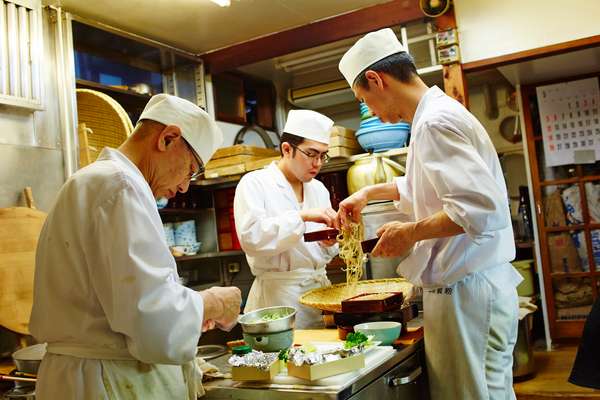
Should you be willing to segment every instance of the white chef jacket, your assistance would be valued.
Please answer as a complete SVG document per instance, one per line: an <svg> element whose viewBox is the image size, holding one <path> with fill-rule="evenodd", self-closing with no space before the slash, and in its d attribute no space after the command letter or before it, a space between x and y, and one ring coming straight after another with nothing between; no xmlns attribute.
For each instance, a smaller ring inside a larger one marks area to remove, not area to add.
<svg viewBox="0 0 600 400"><path fill-rule="evenodd" d="M337 246L323 247L317 242L304 242L303 233L326 228L325 224L305 222L301 219L299 211L303 209L322 208L331 207L329 193L321 181L316 179L303 183L304 200L301 207L291 186L275 161L266 168L246 174L240 181L236 189L234 205L235 226L241 246L245 253L252 273L256 276L266 272L282 272L300 269L321 269L337 254Z"/></svg>
<svg viewBox="0 0 600 400"><path fill-rule="evenodd" d="M514 288L523 278L508 264L516 256L506 186L496 151L483 125L459 103L434 86L429 89L419 103L412 124L410 142L405 175L395 179L401 199L396 204L399 210L410 215L417 221L444 210L451 220L463 228L466 234L445 238L425 240L417 243L413 251L399 266L398 273L424 288L444 287L459 281L472 272L490 270L489 280L499 287ZM507 268L490 268L508 263Z"/></svg>
<svg viewBox="0 0 600 400"><path fill-rule="evenodd" d="M302 329L322 327L321 311L299 304L299 298L304 292L331 284L326 275L325 266L337 253L337 246L323 247L317 242L304 242L303 233L326 228L324 224L305 222L300 217L300 210L305 209L331 207L328 191L320 181L313 179L309 182L303 183L303 202L299 203L291 186L275 162L264 169L252 172L244 176L237 187L234 202L234 210L236 229L242 249L244 250L251 270L256 277L250 290L244 311L247 312L266 307L282 305L295 307L297 311L295 322L296 328Z"/></svg>
<svg viewBox="0 0 600 400"><path fill-rule="evenodd" d="M30 323L30 332L39 342L48 342L49 352L52 347L68 350L47 356L42 363L38 386L38 398L114 398L109 394L115 390L106 387L112 375L119 376L127 371L135 389L137 360L151 365L144 370L145 382L167 382L171 385L184 384L180 366L194 359L203 321L203 302L199 293L179 284L175 260L168 249L161 221L151 189L136 166L118 150L105 148L96 162L74 174L63 186L42 230L37 248L33 306ZM146 398L160 398L166 394L185 393L186 387L167 388L161 384L149 393L137 393ZM173 364L161 369L158 364Z"/></svg>

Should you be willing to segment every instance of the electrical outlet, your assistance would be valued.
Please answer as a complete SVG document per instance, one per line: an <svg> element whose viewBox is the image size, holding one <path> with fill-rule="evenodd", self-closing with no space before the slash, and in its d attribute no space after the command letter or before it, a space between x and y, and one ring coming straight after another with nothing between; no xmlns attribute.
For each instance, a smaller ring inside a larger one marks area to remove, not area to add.
<svg viewBox="0 0 600 400"><path fill-rule="evenodd" d="M229 273L236 273L240 272L241 266L239 262L231 262L227 264L227 269Z"/></svg>

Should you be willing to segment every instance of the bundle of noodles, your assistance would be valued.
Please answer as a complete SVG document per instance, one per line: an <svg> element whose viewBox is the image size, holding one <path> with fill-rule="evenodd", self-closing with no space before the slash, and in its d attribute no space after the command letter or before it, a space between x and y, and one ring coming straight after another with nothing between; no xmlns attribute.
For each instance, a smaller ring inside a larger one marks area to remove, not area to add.
<svg viewBox="0 0 600 400"><path fill-rule="evenodd" d="M363 239L363 226L362 221L358 223L351 223L347 226L341 229L337 239L339 246L339 255L346 265L345 272L346 270L347 285L349 290L352 291L362 276L362 268L364 260L364 254L362 250L361 243Z"/></svg>

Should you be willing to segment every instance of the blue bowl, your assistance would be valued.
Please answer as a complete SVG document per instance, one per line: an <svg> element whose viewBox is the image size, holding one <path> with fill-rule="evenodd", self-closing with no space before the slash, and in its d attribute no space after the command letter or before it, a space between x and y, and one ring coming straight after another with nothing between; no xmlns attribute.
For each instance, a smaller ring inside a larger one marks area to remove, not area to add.
<svg viewBox="0 0 600 400"><path fill-rule="evenodd" d="M380 321L378 322L372 322L355 325L353 328L355 332L360 332L368 336L373 336L373 341L380 341L382 345L390 345L400 336L402 323L390 321Z"/></svg>
<svg viewBox="0 0 600 400"><path fill-rule="evenodd" d="M357 140L363 149L370 152L380 152L387 151L392 149L405 147L410 130L410 124L403 122L392 124L384 124L376 117L372 117L362 122L359 129L356 134Z"/></svg>

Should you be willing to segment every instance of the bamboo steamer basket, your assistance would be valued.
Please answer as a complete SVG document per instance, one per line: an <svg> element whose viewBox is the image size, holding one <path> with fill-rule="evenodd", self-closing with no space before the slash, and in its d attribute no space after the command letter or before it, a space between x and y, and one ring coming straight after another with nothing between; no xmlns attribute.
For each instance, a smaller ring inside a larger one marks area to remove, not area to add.
<svg viewBox="0 0 600 400"><path fill-rule="evenodd" d="M411 299L414 285L403 278L392 278L388 279L366 280L357 282L354 287L350 286L344 283L313 289L303 294L299 300L301 304L322 310L322 311L341 312L341 301L362 294L371 293L394 292L402 292L405 299Z"/></svg>
<svg viewBox="0 0 600 400"><path fill-rule="evenodd" d="M104 93L89 89L76 89L77 101L78 123L85 124L90 136L87 136L89 157L90 162L95 161L104 147L117 148L126 140L133 130L133 125L127 113L119 103L108 95ZM80 160L80 167L85 166L85 160Z"/></svg>

